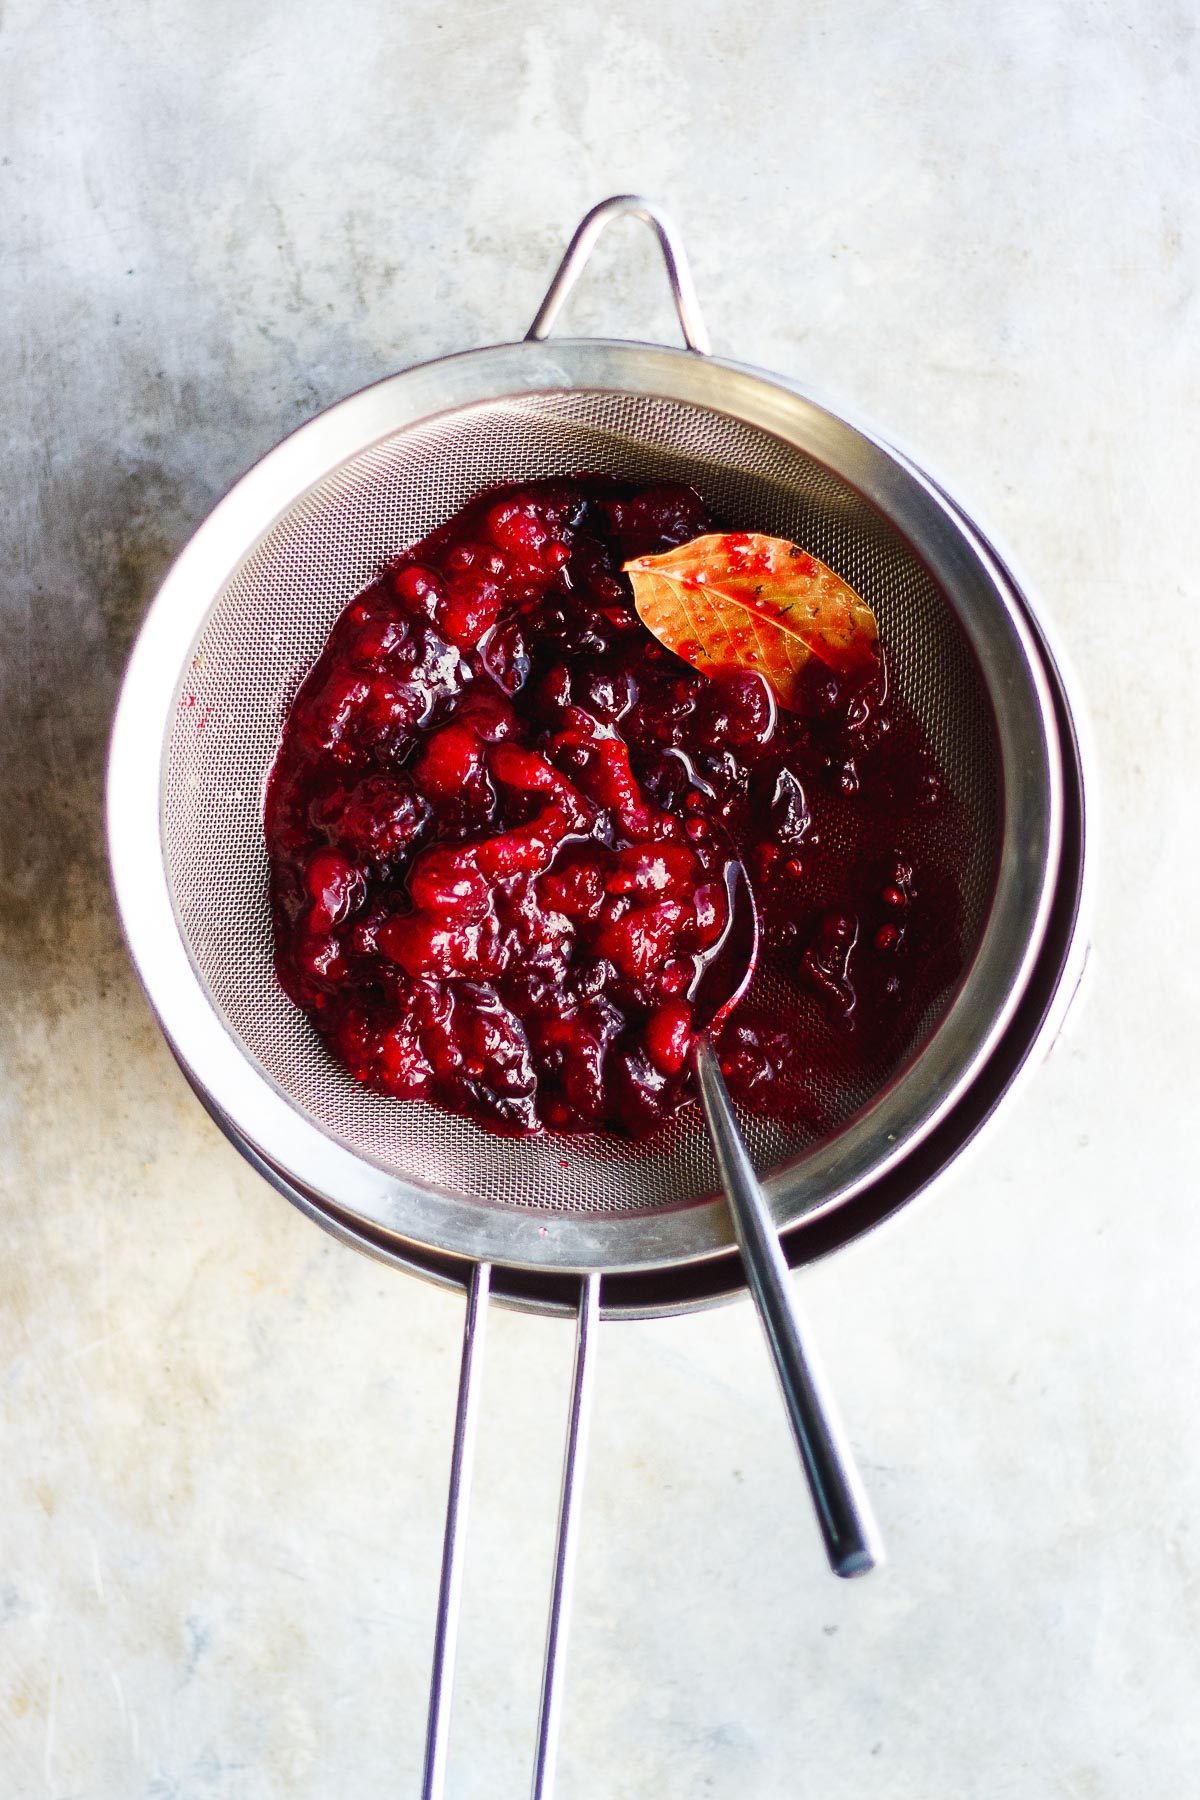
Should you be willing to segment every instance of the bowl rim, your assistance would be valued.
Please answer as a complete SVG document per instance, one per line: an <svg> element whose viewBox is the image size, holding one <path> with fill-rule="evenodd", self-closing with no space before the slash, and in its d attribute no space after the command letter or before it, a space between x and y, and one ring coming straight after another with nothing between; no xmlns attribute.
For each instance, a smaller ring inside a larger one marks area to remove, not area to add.
<svg viewBox="0 0 1200 1800"><path fill-rule="evenodd" d="M232 487L182 549L150 607L130 659L113 724L107 782L110 863L119 913L135 968L170 1044L208 1108L251 1159L343 1220L443 1255L533 1270L651 1270L727 1255L733 1240L724 1203L716 1194L669 1209L607 1216L552 1212L470 1197L396 1175L338 1140L285 1094L230 1029L193 961L175 910L162 843L165 751L178 685L200 631L227 583L281 517L315 485L374 445L435 417L558 392L611 391L669 399L729 415L776 436L830 470L904 535L943 591L970 591L974 604L958 613L997 713L1005 831L993 900L976 955L937 1026L905 1067L842 1129L791 1159L764 1182L774 1221L782 1232L845 1205L921 1144L962 1097L999 1042L1020 1002L1043 940L1063 845L1063 756L1058 719L1025 601L1015 581L956 504L908 458L871 431L814 400L804 388L738 362L627 341L550 339L461 352L390 375L320 413L273 448Z"/></svg>

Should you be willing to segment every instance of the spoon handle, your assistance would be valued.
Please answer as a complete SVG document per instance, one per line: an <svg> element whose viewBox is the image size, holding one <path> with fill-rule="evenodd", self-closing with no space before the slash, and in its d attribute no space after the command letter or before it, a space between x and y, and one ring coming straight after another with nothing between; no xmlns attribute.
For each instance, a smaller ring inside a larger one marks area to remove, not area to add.
<svg viewBox="0 0 1200 1800"><path fill-rule="evenodd" d="M877 1528L841 1422L791 1289L790 1275L763 1191L746 1150L712 1044L706 1035L696 1039L693 1061L700 1098L716 1156L748 1282L760 1316L815 1507L830 1565L835 1574L849 1578L867 1573L885 1560Z"/></svg>

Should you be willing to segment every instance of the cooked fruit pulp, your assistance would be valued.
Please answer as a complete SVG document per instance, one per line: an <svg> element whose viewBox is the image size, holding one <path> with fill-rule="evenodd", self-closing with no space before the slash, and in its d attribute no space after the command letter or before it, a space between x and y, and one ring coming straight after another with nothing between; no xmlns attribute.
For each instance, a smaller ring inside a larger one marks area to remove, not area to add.
<svg viewBox="0 0 1200 1800"><path fill-rule="evenodd" d="M720 1058L735 1098L822 1129L830 1083L885 1067L925 1006L961 972L958 897L948 871L918 862L905 846L928 839L928 814L952 807L924 733L888 692L882 666L853 685L815 660L806 668L802 711L784 711L752 668L709 679L657 643L636 616L622 562L663 551L716 528L693 489L589 477L491 489L401 556L343 611L288 715L265 803L277 969L284 988L357 1081L394 1096L426 1099L506 1133L606 1130L641 1138L677 1111L691 1093L687 1054L695 1021L689 999L728 926L727 866L741 860L756 894L774 1000L740 1007L719 1037Z"/></svg>

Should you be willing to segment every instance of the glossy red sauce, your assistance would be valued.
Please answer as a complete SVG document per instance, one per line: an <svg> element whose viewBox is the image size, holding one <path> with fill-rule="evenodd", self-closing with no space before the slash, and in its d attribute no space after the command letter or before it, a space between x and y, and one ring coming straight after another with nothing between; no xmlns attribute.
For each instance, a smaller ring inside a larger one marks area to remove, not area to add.
<svg viewBox="0 0 1200 1800"><path fill-rule="evenodd" d="M750 874L781 999L776 1013L738 1008L718 1044L734 1095L766 1111L823 1121L812 1097L818 1053L847 1076L883 1066L922 1009L960 973L959 910L953 878L916 862L907 845L928 838L928 814L949 805L921 729L887 694L882 669L854 690L813 661L803 712L783 713L752 669L720 682L703 677L653 639L637 618L621 563L718 529L693 489L582 478L490 490L397 560L344 610L290 709L265 811L278 977L355 1079L393 1096L428 1099L506 1133L607 1130L640 1138L678 1110L691 1092L686 1055L694 1023L690 999L727 926L726 865L736 855ZM818 1007L824 1030L802 1026Z"/></svg>

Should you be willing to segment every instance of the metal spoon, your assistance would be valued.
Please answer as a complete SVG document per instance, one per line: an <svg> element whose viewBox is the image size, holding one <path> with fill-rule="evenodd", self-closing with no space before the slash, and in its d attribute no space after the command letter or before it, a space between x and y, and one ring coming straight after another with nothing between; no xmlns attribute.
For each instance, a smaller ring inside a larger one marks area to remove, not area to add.
<svg viewBox="0 0 1200 1800"><path fill-rule="evenodd" d="M816 1511L830 1566L839 1577L854 1577L867 1573L885 1560L878 1530L839 1417L794 1296L786 1263L763 1190L751 1164L720 1068L712 1039L750 987L759 950L759 920L750 882L740 862L730 860L725 869L730 911L727 929L692 989L693 1018L700 1023L691 1054L696 1083L749 1286L758 1310Z"/></svg>

